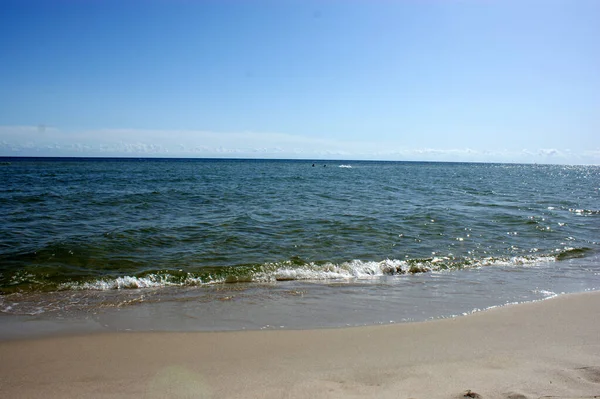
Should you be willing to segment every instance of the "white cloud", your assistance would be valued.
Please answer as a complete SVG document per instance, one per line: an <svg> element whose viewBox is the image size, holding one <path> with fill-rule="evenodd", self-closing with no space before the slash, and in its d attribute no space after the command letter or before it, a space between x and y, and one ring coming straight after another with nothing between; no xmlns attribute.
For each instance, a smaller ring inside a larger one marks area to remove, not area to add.
<svg viewBox="0 0 600 399"><path fill-rule="evenodd" d="M599 159L600 161L600 149L596 149L594 150L588 150L583 153L584 156L593 157L595 157Z"/></svg>
<svg viewBox="0 0 600 399"><path fill-rule="evenodd" d="M555 149L541 149L538 151L539 155L546 156L561 156L562 154L559 150Z"/></svg>
<svg viewBox="0 0 600 399"><path fill-rule="evenodd" d="M0 156L140 156L185 157L220 157L338 159L361 159L488 162L519 162L600 163L600 150L589 150L578 154L566 149L561 150L554 148L510 150L499 149L451 148L438 148L434 147L410 148L405 147L401 138L396 141L360 141L264 132L222 132L179 130L119 129L108 129L69 131L48 127L41 129L37 126L0 126Z"/></svg>

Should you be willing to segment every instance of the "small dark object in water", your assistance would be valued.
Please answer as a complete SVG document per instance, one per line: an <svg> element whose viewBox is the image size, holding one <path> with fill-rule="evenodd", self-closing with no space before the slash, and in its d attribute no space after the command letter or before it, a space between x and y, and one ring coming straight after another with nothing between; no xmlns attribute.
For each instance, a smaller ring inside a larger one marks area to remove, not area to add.
<svg viewBox="0 0 600 399"><path fill-rule="evenodd" d="M467 390L464 394L463 396L466 398L468 398L481 399L481 395L470 390Z"/></svg>

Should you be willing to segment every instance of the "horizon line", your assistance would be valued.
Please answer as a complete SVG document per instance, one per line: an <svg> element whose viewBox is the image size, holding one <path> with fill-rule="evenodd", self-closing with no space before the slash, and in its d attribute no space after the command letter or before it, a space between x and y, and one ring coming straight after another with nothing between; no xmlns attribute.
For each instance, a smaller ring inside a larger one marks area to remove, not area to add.
<svg viewBox="0 0 600 399"><path fill-rule="evenodd" d="M480 164L501 165L505 164L512 165L530 165L583 166L600 166L600 164L567 164L536 162L512 162L508 161L500 162L470 161L446 161L424 160L394 160L372 159L334 159L312 158L256 158L234 157L175 157L153 156L49 156L18 155L0 155L0 159L16 159L14 160L39 159L56 160L60 159L79 160L127 160L131 161L140 160L200 160L223 161L283 161L328 162L367 162L390 163L433 163L456 164Z"/></svg>

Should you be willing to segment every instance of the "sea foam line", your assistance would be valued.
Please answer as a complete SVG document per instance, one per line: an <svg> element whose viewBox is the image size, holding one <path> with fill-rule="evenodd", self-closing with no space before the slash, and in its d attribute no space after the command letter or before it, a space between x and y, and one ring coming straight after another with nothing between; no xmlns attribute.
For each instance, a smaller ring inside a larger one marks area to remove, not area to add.
<svg viewBox="0 0 600 399"><path fill-rule="evenodd" d="M110 278L103 278L87 282L68 282L60 285L58 290L103 290L153 288L175 286L195 286L225 283L240 283L244 282L271 283L279 281L288 281L309 280L316 281L339 280L366 279L387 276L424 273L465 268L474 268L490 266L524 266L547 262L556 261L556 256L519 256L510 258L496 258L490 257L477 260L467 260L457 261L447 257L437 257L419 260L408 260L386 259L380 262L355 260L338 264L330 263L320 264L312 263L296 266L290 261L266 264L253 270L244 270L236 271L236 268L229 268L230 272L222 275L214 274L188 273L183 276L171 274L167 271L148 274L141 276L122 276Z"/></svg>

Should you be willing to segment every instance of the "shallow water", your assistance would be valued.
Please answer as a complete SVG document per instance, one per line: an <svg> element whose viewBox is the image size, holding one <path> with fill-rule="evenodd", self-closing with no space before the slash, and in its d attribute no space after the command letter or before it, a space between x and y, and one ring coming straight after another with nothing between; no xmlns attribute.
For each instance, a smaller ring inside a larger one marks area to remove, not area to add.
<svg viewBox="0 0 600 399"><path fill-rule="evenodd" d="M86 325L106 329L201 330L334 327L446 317L508 303L541 299L563 292L577 292L599 288L600 166L587 166L358 162L274 161L240 160L114 160L8 159L1 169L0 211L5 215L0 231L0 323L4 326L23 320L87 320Z"/></svg>

